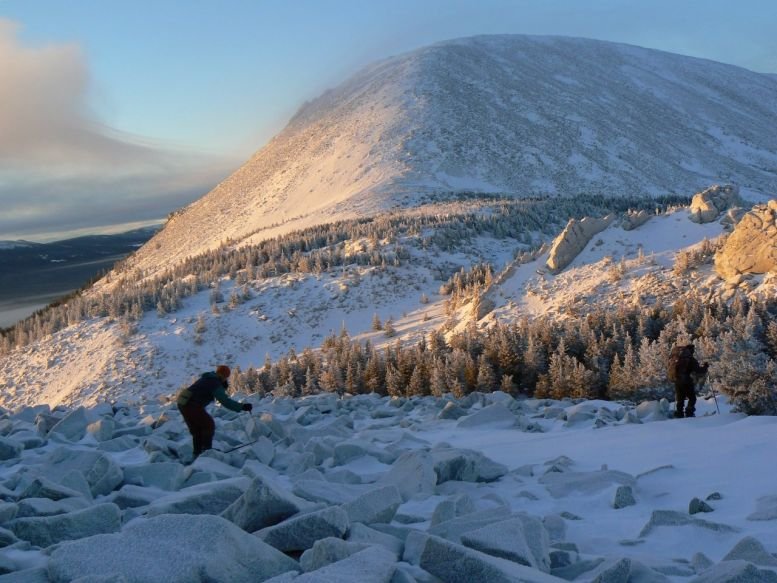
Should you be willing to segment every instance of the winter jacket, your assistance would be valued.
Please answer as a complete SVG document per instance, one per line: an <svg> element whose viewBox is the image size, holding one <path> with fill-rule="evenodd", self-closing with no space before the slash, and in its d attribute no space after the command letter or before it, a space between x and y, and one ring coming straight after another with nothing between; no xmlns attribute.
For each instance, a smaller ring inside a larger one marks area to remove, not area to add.
<svg viewBox="0 0 777 583"><path fill-rule="evenodd" d="M678 371L677 379L676 382L683 383L693 382L691 375L693 373L698 373L703 374L707 372L708 366L701 366L689 350L688 353L683 355L684 365Z"/></svg>
<svg viewBox="0 0 777 583"><path fill-rule="evenodd" d="M242 410L242 405L236 401L229 398L226 393L227 384L214 372L206 372L188 388L181 391L177 398L177 403L179 407L187 405L195 405L203 408L209 404L215 399L223 406L233 411L238 412Z"/></svg>

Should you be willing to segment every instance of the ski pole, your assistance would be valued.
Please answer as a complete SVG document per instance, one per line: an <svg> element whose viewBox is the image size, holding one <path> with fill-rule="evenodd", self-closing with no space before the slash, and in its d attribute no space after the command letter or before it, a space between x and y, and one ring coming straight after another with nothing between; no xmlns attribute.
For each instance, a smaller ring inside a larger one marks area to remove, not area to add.
<svg viewBox="0 0 777 583"><path fill-rule="evenodd" d="M720 415L720 411L717 399L716 393L710 381L709 380L708 375L705 375L705 381L711 392L712 392L716 407L717 413L719 415Z"/></svg>
<svg viewBox="0 0 777 583"><path fill-rule="evenodd" d="M227 450L218 450L222 453L229 453L256 443L259 440L256 440L236 446Z"/></svg>

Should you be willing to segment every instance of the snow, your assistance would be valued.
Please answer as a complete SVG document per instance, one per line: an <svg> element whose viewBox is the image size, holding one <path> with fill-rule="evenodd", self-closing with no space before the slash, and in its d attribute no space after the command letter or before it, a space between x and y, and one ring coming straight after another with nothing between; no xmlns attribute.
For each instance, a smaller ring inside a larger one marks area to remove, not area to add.
<svg viewBox="0 0 777 583"><path fill-rule="evenodd" d="M755 537L771 554L776 551L773 520L747 520L760 501L776 497L774 468L768 463L777 434L777 417L749 417L731 412L728 403L719 396L720 415L712 398L700 398L695 419L672 420L657 413L638 424L633 406L603 401L513 401L498 392L459 403L472 415L497 402L537 421L543 432L524 432L516 427L465 427L458 421L436 419L444 401L429 397L411 400L412 407L397 407L397 418L373 420L368 412L387 405L388 398L365 396L328 401L320 420L306 427L310 430L323 429L336 417L348 416L351 425L348 438L398 457L403 452L430 450L432 460L441 452L474 451L505 467L496 481L446 481L401 503L390 526L427 533L440 503L455 503L462 519L480 520L496 514L489 532L499 533L497 521L522 512L541 521L547 517L565 516L563 542L575 544L582 557L615 561L626 558L667 574L672 582L687 581L694 572L690 559L699 552L718 564L743 537ZM173 521L196 523L191 513L203 515L203 520L239 539L241 531L215 515L245 490L258 467L263 473L281 472L276 482L288 491L306 479L283 470L285 462L270 469L254 459L249 449L226 456L213 451L182 471L187 479L199 474L207 483L186 482L157 501L160 491L135 485L137 506L125 509L120 532L101 536L109 547L142 531L144 544L154 549L157 524ZM164 438L170 444L166 454L138 443L123 452L107 455L123 468L153 461L177 464L190 453L189 436L176 410L150 404L141 409L122 409L114 413L126 428L143 426L149 415L157 419L164 410L168 419L147 436L149 440ZM100 547L83 540L61 543L54 554L32 546L0 551L13 570L50 565L53 570L69 569L72 577L82 568L106 574L124 568L103 556ZM54 459L58 460L57 476L67 474L68 457L61 449L85 453L99 446L87 436L77 442L53 438L3 463L0 479L10 487L19 482L15 495ZM373 493L391 467L368 454L337 466L330 457L315 466L319 477L306 483ZM269 411L291 436L273 443L278 460L302 449L294 442L295 408L316 407L317 399L281 400L266 398L255 402L255 412ZM222 413L218 407L216 445L247 438L244 414ZM623 508L613 508L614 493L621 479L631 483L636 504ZM583 409L596 416L604 409L611 411L609 422L599 427L592 418L571 424L564 419ZM153 572L162 554L150 552L133 557L142 572ZM706 499L713 512L690 516L687 509L692 498ZM439 523L434 532L459 544L460 528ZM344 469L363 482L357 487L328 481ZM658 511L677 523L645 528ZM109 495L83 501L95 508L114 499ZM100 407L85 412L89 415L115 416L110 408ZM663 405L646 403L639 410L668 411ZM30 423L11 416L15 430ZM176 504L190 514L168 514L165 505L174 513ZM295 562L283 560L285 570L298 568ZM321 501L302 512L321 511ZM183 545L193 534L178 532ZM563 415L546 417L545 411L563 411ZM324 504L342 515L335 501ZM15 522L6 520L3 526L13 531ZM80 520L79 510L71 515L73 523ZM341 568L333 562L326 572ZM327 440L324 432L312 440ZM590 573L575 580L590 581ZM289 522L289 536L297 537ZM67 410L53 412L63 417ZM293 538L283 544L297 544Z"/></svg>

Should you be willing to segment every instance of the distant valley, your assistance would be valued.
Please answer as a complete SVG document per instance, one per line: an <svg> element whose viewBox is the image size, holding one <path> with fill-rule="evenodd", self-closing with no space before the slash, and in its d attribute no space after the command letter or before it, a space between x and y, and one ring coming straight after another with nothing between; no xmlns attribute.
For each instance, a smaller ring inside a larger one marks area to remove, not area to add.
<svg viewBox="0 0 777 583"><path fill-rule="evenodd" d="M0 242L0 328L8 327L39 309L86 284L145 243L156 231L158 227L148 227L118 234L86 236L48 243L35 243L23 241Z"/></svg>

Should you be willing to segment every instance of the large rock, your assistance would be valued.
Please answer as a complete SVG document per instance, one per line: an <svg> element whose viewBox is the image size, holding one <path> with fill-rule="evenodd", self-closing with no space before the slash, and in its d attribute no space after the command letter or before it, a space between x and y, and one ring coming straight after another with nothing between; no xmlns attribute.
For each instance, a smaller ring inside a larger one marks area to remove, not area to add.
<svg viewBox="0 0 777 583"><path fill-rule="evenodd" d="M393 535L376 530L360 523L351 523L347 540L352 542L367 543L373 545L379 545L383 546L398 557L402 555L404 544L403 540Z"/></svg>
<svg viewBox="0 0 777 583"><path fill-rule="evenodd" d="M0 461L10 460L19 457L24 449L24 445L17 440L0 436Z"/></svg>
<svg viewBox="0 0 777 583"><path fill-rule="evenodd" d="M540 520L526 515L518 515L511 519L501 521L461 535L461 540L464 545L491 555L502 558L546 572L550 572L549 536L544 526Z"/></svg>
<svg viewBox="0 0 777 583"><path fill-rule="evenodd" d="M106 499L118 506L123 510L129 508L136 508L149 505L159 498L160 494L159 490L131 484L126 484L118 490L111 493Z"/></svg>
<svg viewBox="0 0 777 583"><path fill-rule="evenodd" d="M83 438L86 433L87 427L90 422L85 407L80 407L68 413L49 430L49 435L57 434L70 441L78 441Z"/></svg>
<svg viewBox="0 0 777 583"><path fill-rule="evenodd" d="M720 186L714 185L707 189L694 195L691 202L689 219L697 223L708 223L714 221L725 211L732 206L740 202L738 187L731 185Z"/></svg>
<svg viewBox="0 0 777 583"><path fill-rule="evenodd" d="M585 247L594 235L606 229L615 219L615 214L600 218L586 217L580 220L570 219L564 230L553 241L546 264L552 272L559 272L569 265Z"/></svg>
<svg viewBox="0 0 777 583"><path fill-rule="evenodd" d="M44 472L47 477L56 481L75 470L82 472L89 485L92 495L105 495L114 490L123 480L123 472L121 467L109 457L103 453L95 451L78 451L63 447L54 451L48 459L48 465L44 468Z"/></svg>
<svg viewBox="0 0 777 583"><path fill-rule="evenodd" d="M50 516L69 513L87 508L92 505L84 497L76 497L66 498L59 500L52 500L48 498L37 498L33 497L23 499L18 502L17 518Z"/></svg>
<svg viewBox="0 0 777 583"><path fill-rule="evenodd" d="M384 486L372 490L347 503L342 506L349 518L350 522L358 522L367 524L374 523L390 523L402 502L402 497L396 486Z"/></svg>
<svg viewBox="0 0 777 583"><path fill-rule="evenodd" d="M282 573L300 570L296 562L226 520L215 516L165 515L146 520L137 520L126 526L121 533L97 536L78 541L63 544L52 553L49 565L49 574L52 583L65 583L86 575L121 576L129 583L156 581L168 583L188 583L192 581L228 581L232 583L251 583L268 579Z"/></svg>
<svg viewBox="0 0 777 583"><path fill-rule="evenodd" d="M723 561L742 560L762 566L777 567L777 558L768 552L760 541L751 536L747 536L740 541L724 556Z"/></svg>
<svg viewBox="0 0 777 583"><path fill-rule="evenodd" d="M19 538L27 541L36 546L45 547L64 541L85 538L96 534L117 532L121 525L121 510L113 503L104 503L74 512L45 517L18 518L8 523L8 528L14 532Z"/></svg>
<svg viewBox="0 0 777 583"><path fill-rule="evenodd" d="M629 474L613 470L603 470L592 472L572 472L568 471L562 472L551 471L543 475L539 480L547 489L552 496L556 498L564 497L573 493L594 494L606 489L615 484L634 487L636 483L635 478Z"/></svg>
<svg viewBox="0 0 777 583"><path fill-rule="evenodd" d="M397 487L404 501L408 500L416 494L433 494L437 481L437 476L435 472L433 459L429 452L419 450L407 452L401 455L378 482L382 485L393 485Z"/></svg>
<svg viewBox="0 0 777 583"><path fill-rule="evenodd" d="M365 484L350 484L334 483L323 480L299 479L294 484L292 491L296 495L312 502L323 502L327 504L334 505L344 504L352 501L374 489L375 485Z"/></svg>
<svg viewBox="0 0 777 583"><path fill-rule="evenodd" d="M516 425L517 419L515 415L506 406L501 403L495 403L477 411L474 413L460 419L456 425L460 428L487 427L495 429L498 428L511 428Z"/></svg>
<svg viewBox="0 0 777 583"><path fill-rule="evenodd" d="M389 552L381 547L370 547L355 553L343 559L316 570L302 575L292 580L296 583L391 583L396 567L396 558Z"/></svg>
<svg viewBox="0 0 777 583"><path fill-rule="evenodd" d="M141 486L158 488L163 490L172 491L180 489L184 482L185 478L184 465L174 462L160 462L158 463L152 463L124 466L124 483Z"/></svg>
<svg viewBox="0 0 777 583"><path fill-rule="evenodd" d="M208 482L184 488L178 492L172 493L157 500L148 507L147 512L149 516L164 514L220 514L244 493L251 481L243 476L214 482Z"/></svg>
<svg viewBox="0 0 777 583"><path fill-rule="evenodd" d="M78 497L82 496L81 492L72 489L53 482L43 477L36 477L19 495L19 499L38 497L36 498L47 498L51 500L60 500L64 498L74 497Z"/></svg>
<svg viewBox="0 0 777 583"><path fill-rule="evenodd" d="M742 274L760 274L777 271L777 200L771 200L765 205L757 205L741 219L722 247L715 255L715 269L720 276L727 280L733 280Z"/></svg>
<svg viewBox="0 0 777 583"><path fill-rule="evenodd" d="M514 518L511 514L509 508L499 507L465 515L442 522L430 528L428 533L456 542L461 542L461 537L465 534L485 527L493 524Z"/></svg>
<svg viewBox="0 0 777 583"><path fill-rule="evenodd" d="M291 518L279 524L257 531L255 535L277 549L284 552L303 551L312 547L317 540L328 537L342 538L348 532L349 522L346 512L339 507L330 507L322 510L305 514Z"/></svg>
<svg viewBox="0 0 777 583"><path fill-rule="evenodd" d="M474 581L487 581L491 583L560 583L564 580L538 570L503 559L492 556L432 535L418 533L409 535L406 545L405 560L418 565L423 569L447 583L470 583Z"/></svg>
<svg viewBox="0 0 777 583"><path fill-rule="evenodd" d="M479 452L471 450L454 448L438 448L430 451L434 469L437 479L437 484L441 484L447 481L488 482L494 481L505 475L508 470L504 465L495 462Z"/></svg>
<svg viewBox="0 0 777 583"><path fill-rule="evenodd" d="M680 512L668 510L655 510L652 514L650 519L643 528L639 535L640 538L645 537L658 527L663 526L684 526L689 525L699 527L717 532L726 533L736 532L736 528L723 524L692 517Z"/></svg>
<svg viewBox="0 0 777 583"><path fill-rule="evenodd" d="M300 558L300 565L305 572L313 571L349 557L354 554L372 546L371 544L343 540L335 537L328 537L315 542L312 548L305 551Z"/></svg>
<svg viewBox="0 0 777 583"><path fill-rule="evenodd" d="M740 560L723 561L711 567L695 578L688 583L777 583L777 573L768 569L760 569L751 563Z"/></svg>
<svg viewBox="0 0 777 583"><path fill-rule="evenodd" d="M257 477L251 483L243 494L224 510L221 516L248 532L253 532L276 524L296 514L311 504L295 496L268 478Z"/></svg>

